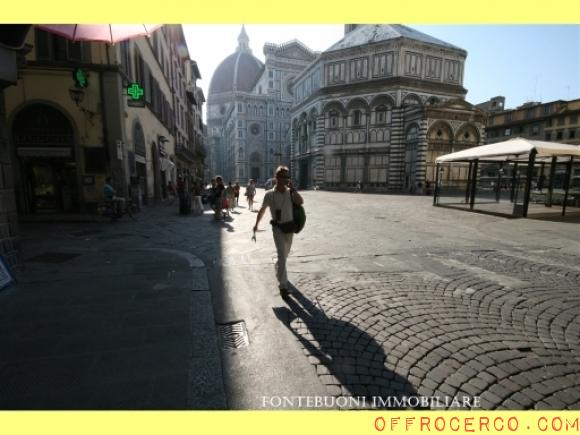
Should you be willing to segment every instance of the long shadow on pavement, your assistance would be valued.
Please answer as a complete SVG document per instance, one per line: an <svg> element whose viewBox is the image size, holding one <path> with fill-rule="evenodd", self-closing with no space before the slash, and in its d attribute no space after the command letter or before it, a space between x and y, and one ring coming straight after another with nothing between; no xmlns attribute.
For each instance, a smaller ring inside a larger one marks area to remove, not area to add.
<svg viewBox="0 0 580 435"><path fill-rule="evenodd" d="M361 402L371 407L379 407L400 408L404 397L417 396L414 387L404 378L385 367L385 350L365 331L348 322L327 317L323 310L317 306L295 287L291 293L285 300L289 307L273 307L275 314L296 337L303 346L311 361L315 363L317 372L322 382L326 385L330 395L337 397L342 396L366 399Z"/></svg>

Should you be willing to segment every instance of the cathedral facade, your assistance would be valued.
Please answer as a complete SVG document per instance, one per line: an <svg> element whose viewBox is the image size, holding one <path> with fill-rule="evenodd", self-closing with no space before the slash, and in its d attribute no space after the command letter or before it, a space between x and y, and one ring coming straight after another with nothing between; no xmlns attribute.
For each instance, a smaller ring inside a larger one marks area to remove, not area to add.
<svg viewBox="0 0 580 435"><path fill-rule="evenodd" d="M215 71L211 81L208 95L207 114L208 141L210 155L209 162L212 175L221 174L225 181L239 182L245 184L250 178L262 183L272 176L276 166L280 164L290 165L290 151L291 131L290 127L291 109L294 101L291 85L304 69L316 59L316 54L297 40L281 44L265 44L263 50L265 57L265 64L254 56L250 48L248 36L242 26L236 52L225 58Z"/></svg>
<svg viewBox="0 0 580 435"><path fill-rule="evenodd" d="M467 90L463 88L464 65L467 54L465 50L401 25L346 25L343 38L321 54L293 80L291 91L293 96L291 124L291 164L292 176L301 188L317 186L333 190L350 190L362 183L366 191L394 191L423 192L435 184L435 157L484 143L485 114L464 100ZM441 174L445 179L464 178L459 168Z"/></svg>

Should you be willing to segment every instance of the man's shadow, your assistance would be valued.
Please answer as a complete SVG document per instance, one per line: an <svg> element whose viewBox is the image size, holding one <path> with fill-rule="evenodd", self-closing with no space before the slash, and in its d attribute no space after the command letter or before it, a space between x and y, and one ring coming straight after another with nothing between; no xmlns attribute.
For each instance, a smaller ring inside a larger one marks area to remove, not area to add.
<svg viewBox="0 0 580 435"><path fill-rule="evenodd" d="M319 374L328 373L339 381L343 396L365 397L367 405L374 407L404 408L400 404L403 397L416 396L416 390L406 379L385 367L386 356L382 347L376 340L364 331L351 323L342 320L330 318L295 287L291 285L291 293L285 300L289 307L273 307L276 316L297 338L310 356L315 357L323 367L316 370ZM298 319L299 325L290 325Z"/></svg>

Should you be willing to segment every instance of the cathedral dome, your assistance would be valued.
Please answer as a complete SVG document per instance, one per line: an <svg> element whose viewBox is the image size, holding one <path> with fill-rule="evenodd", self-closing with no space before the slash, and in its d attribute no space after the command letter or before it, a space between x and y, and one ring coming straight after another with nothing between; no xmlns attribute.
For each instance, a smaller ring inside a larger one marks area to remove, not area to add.
<svg viewBox="0 0 580 435"><path fill-rule="evenodd" d="M243 27L238 39L239 45L236 52L225 58L216 69L211 80L209 90L209 95L235 91L250 92L253 88L261 76L264 70L264 65L260 60L253 56L249 47L249 40Z"/></svg>

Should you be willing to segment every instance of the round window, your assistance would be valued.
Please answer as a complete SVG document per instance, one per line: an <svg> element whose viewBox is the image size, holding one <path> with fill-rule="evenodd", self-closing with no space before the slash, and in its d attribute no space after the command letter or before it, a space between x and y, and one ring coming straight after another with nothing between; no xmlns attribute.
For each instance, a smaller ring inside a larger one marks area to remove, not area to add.
<svg viewBox="0 0 580 435"><path fill-rule="evenodd" d="M259 124L254 123L254 124L251 125L250 130L251 133L256 136L260 134L261 129Z"/></svg>

